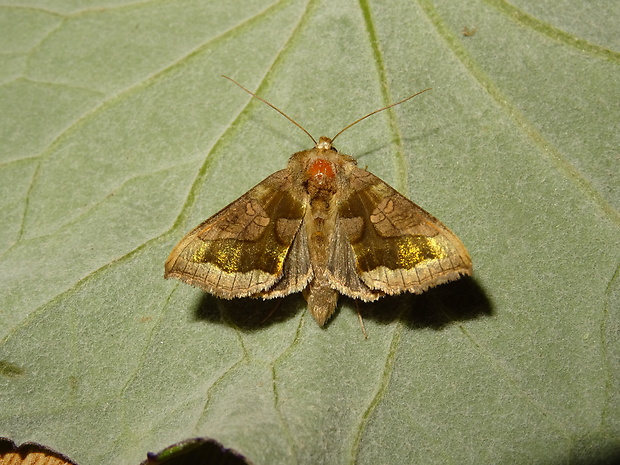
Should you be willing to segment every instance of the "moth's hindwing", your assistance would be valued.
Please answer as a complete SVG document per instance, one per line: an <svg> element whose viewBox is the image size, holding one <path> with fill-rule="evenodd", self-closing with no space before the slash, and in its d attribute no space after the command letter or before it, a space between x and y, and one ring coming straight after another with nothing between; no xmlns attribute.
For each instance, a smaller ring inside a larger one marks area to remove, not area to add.
<svg viewBox="0 0 620 465"><path fill-rule="evenodd" d="M404 292L420 293L429 288L458 278L462 275L470 275L472 271L471 260L461 241L437 219L403 196L377 177L362 169L355 168L351 174L349 195L339 205L339 226L344 230L354 252L356 269L362 281L371 289L393 294Z"/></svg>
<svg viewBox="0 0 620 465"><path fill-rule="evenodd" d="M263 293L283 277L285 259L297 234L305 212L305 205L292 195L290 174L286 169L273 174L252 189L191 231L173 250L165 265L165 278L173 277L200 288L216 296L230 299ZM293 288L288 293L297 291Z"/></svg>

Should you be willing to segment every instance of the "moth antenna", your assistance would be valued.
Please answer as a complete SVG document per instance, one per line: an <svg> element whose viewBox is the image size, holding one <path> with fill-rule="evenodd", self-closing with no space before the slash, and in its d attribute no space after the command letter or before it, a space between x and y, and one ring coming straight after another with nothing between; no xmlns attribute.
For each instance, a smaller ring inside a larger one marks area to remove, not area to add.
<svg viewBox="0 0 620 465"><path fill-rule="evenodd" d="M311 134L302 126L293 119L286 114L275 106L252 92L233 79L224 75L220 75L232 82L251 95L269 106L275 110L294 124L309 136L313 141L316 146L317 142Z"/></svg>
<svg viewBox="0 0 620 465"><path fill-rule="evenodd" d="M342 133L356 124L369 117L377 113L395 106L405 102L420 94L429 90L432 88L428 88L412 95L402 100L384 107L376 110L358 119L352 123L347 126L336 134L331 140L332 142Z"/></svg>

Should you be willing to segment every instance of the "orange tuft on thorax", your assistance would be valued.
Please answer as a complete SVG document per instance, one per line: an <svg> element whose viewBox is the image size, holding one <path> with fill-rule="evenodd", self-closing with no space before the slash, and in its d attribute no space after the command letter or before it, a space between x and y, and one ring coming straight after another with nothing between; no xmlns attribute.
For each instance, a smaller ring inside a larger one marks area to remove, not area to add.
<svg viewBox="0 0 620 465"><path fill-rule="evenodd" d="M334 168L332 163L324 159L318 158L310 165L307 171L308 175L320 184L321 184L328 179L332 179L335 178Z"/></svg>

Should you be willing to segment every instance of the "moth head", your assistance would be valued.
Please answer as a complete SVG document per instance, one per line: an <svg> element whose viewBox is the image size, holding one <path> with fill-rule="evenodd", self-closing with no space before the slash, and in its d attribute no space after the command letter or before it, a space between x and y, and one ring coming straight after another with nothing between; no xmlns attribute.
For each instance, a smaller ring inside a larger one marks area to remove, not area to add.
<svg viewBox="0 0 620 465"><path fill-rule="evenodd" d="M338 152L336 148L332 145L333 141L334 140L324 136L321 136L318 143L315 144L315 147L319 150L331 151Z"/></svg>

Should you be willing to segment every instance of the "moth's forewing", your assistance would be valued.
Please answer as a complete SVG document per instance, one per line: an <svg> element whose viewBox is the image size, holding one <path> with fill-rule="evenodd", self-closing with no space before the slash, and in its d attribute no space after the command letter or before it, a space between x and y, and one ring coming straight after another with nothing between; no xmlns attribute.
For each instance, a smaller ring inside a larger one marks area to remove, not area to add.
<svg viewBox="0 0 620 465"><path fill-rule="evenodd" d="M457 279L462 275L470 275L472 271L471 260L461 241L437 219L403 196L377 177L362 169L356 168L352 171L349 195L339 204L340 225L347 235L354 254L357 271L361 279L368 288L393 295L403 292L419 293L431 287Z"/></svg>
<svg viewBox="0 0 620 465"><path fill-rule="evenodd" d="M367 302L376 300L385 295L383 292L371 289L362 280L358 268L355 252L347 232L356 226L348 224L346 219L339 218L336 224L336 228L331 255L331 259L328 270L332 286L342 294L352 298L359 299Z"/></svg>
<svg viewBox="0 0 620 465"><path fill-rule="evenodd" d="M273 286L254 296L267 299L284 296L289 294L303 291L307 286L312 276L312 268L309 255L307 237L302 225L295 237L290 247L284 263L283 271L280 280L276 282Z"/></svg>
<svg viewBox="0 0 620 465"><path fill-rule="evenodd" d="M165 278L173 277L200 288L216 296L226 298L244 297L260 293L271 288L283 275L287 256L304 216L306 205L295 197L291 189L290 171L282 170L271 175L241 197L195 228L174 248L165 265Z"/></svg>

